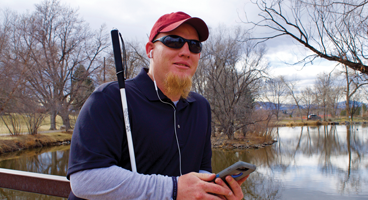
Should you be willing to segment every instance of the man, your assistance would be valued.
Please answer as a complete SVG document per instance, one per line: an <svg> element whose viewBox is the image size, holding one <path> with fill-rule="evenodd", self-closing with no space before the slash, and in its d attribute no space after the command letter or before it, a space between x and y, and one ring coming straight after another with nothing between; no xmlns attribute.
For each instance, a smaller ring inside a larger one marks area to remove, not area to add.
<svg viewBox="0 0 368 200"><path fill-rule="evenodd" d="M137 77L126 81L126 89L132 135L138 174L130 171L130 164L121 106L119 90L117 82L109 83L100 86L87 100L80 113L74 130L70 153L69 167L67 176L70 180L72 192L69 199L76 199L76 196L87 199L239 199L244 198L240 185L246 178L236 182L231 176L227 177L230 188L219 178L211 182L216 177L211 173L211 146L210 142L211 128L211 116L209 104L202 96L190 91L191 85L191 79L197 69L201 48L201 42L208 38L208 27L200 18L193 18L182 12L175 12L160 17L151 30L149 41L146 45L146 52L150 60L149 70L143 69Z"/></svg>

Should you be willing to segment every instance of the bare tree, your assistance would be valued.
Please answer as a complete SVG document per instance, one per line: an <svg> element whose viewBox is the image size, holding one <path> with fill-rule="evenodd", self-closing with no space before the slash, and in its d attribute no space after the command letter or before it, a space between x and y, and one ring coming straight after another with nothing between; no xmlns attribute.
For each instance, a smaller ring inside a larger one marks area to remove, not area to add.
<svg viewBox="0 0 368 200"><path fill-rule="evenodd" d="M366 86L364 87L362 87L363 97L364 98L362 98L364 102L366 102L368 101L368 87ZM365 114L368 114L367 111L368 109L367 108L368 104L366 103L363 105L364 110L363 108L364 113L363 116L368 116Z"/></svg>
<svg viewBox="0 0 368 200"><path fill-rule="evenodd" d="M349 115L351 120L353 119L353 116L356 111L356 107L357 105L351 103L350 101L353 97L359 90L362 87L368 84L368 75L360 73L360 72L349 69L345 64L343 67L344 70L340 73L343 73L346 84L344 89L345 97L346 117L349 118Z"/></svg>
<svg viewBox="0 0 368 200"><path fill-rule="evenodd" d="M149 68L149 60L146 55L145 50L145 45L137 41L125 41L126 54L127 64L126 77L127 79L135 77L139 73L141 68ZM115 81L117 80L116 73L115 65L112 48L111 48L105 60L104 67L99 69L96 75L96 79L98 85L105 82Z"/></svg>
<svg viewBox="0 0 368 200"><path fill-rule="evenodd" d="M1 21L0 22L0 116L4 124L8 130L10 134L15 135L19 135L22 129L22 119L19 114L21 105L20 105L19 101L23 96L21 90L25 85L25 81L23 75L28 71L25 69L20 70L16 67L19 62L17 59L11 59L16 57L12 49L12 45L16 45L16 39L12 37L14 30L14 23L18 21L19 19L17 15L9 10L3 10L0 16ZM19 49L14 50L19 52Z"/></svg>
<svg viewBox="0 0 368 200"><path fill-rule="evenodd" d="M13 23L17 21L18 19L17 15L9 10L2 11L1 17L3 21L0 24L0 115L4 115L4 112L10 113L12 109L16 107L14 98L18 95L17 92L19 88L23 87L25 82L23 76L27 71L26 69L18 70L15 66L19 63L15 58L12 62L11 58L16 57L12 52L11 46L16 45L16 41L11 36L14 31Z"/></svg>
<svg viewBox="0 0 368 200"><path fill-rule="evenodd" d="M267 100L270 104L269 106L272 111L274 116L276 116L276 120L279 120L282 107L282 104L286 103L288 91L287 87L281 79L285 79L281 76L275 78L267 80L266 81L264 85L264 89L263 98Z"/></svg>
<svg viewBox="0 0 368 200"><path fill-rule="evenodd" d="M129 41L128 40L126 49L127 55L127 73L126 77L127 79L135 77L139 72L140 72L141 68L148 68L149 66L149 60L146 54L145 49L145 45L137 41Z"/></svg>
<svg viewBox="0 0 368 200"><path fill-rule="evenodd" d="M270 34L263 37L256 37L262 42L282 36L288 36L310 50L313 54L306 57L299 62L312 62L318 57L340 63L363 73L368 74L368 68L367 63L368 59L367 46L368 17L367 0L345 0L341 1L327 0L323 1L309 0L260 0L255 2L260 10L260 14L261 20L257 22L246 22L254 25L255 28L265 28L273 32L262 31Z"/></svg>
<svg viewBox="0 0 368 200"><path fill-rule="evenodd" d="M322 109L323 115L323 120L327 121L326 120L326 118L332 105L338 102L334 102L333 94L334 92L333 88L334 86L332 75L332 72L328 74L324 72L324 73L317 75L317 78L315 82L314 89L316 92L316 102L318 105L318 109Z"/></svg>
<svg viewBox="0 0 368 200"><path fill-rule="evenodd" d="M83 81L78 84L72 84L72 77L78 65L84 65L86 68L85 79L102 65L100 54L107 46L108 36L104 32L104 27L95 33L91 31L86 23L78 18L78 11L62 5L58 0L45 0L40 4L36 4L36 11L30 14L23 14L15 24L13 36L17 39L12 47L15 58L19 63L16 67L19 69L29 69L23 78L27 81L27 85L42 105L48 110L51 115L51 129L55 129L55 118L57 114L60 115L66 128L70 128L70 124L69 115L71 111L70 107L76 95L71 94L77 93L82 86Z"/></svg>
<svg viewBox="0 0 368 200"><path fill-rule="evenodd" d="M340 75L339 72L335 72L335 69L328 74L324 73L317 76L317 83L320 83L320 85L315 85L315 87L319 87L319 89L316 89L317 93L316 94L316 98L320 98L321 92L326 94L327 96L326 97L327 101L325 107L325 112L331 115L331 117L335 117L338 113L337 113L339 108L338 107L343 94L343 88L340 83L342 82L339 79ZM316 99L316 101L314 101L318 103L320 99Z"/></svg>
<svg viewBox="0 0 368 200"><path fill-rule="evenodd" d="M9 36L10 30L10 15L9 11L5 12L5 11L1 13L2 15L2 20L0 23L0 116L2 115L5 109L6 105L9 100L9 94L11 93L12 89L9 88L9 83L14 83L12 82L8 82L13 80L15 79L11 78L13 74L12 71L7 64L6 59L4 59L5 55L4 52L6 52L9 48L10 40Z"/></svg>
<svg viewBox="0 0 368 200"><path fill-rule="evenodd" d="M301 120L302 122L303 120L302 105L300 104L302 100L302 98L299 94L298 96L299 91L298 93L296 85L297 84L297 80L291 81L289 81L283 76L278 77L280 78L281 82L285 84L285 85L288 90L288 95L292 97L297 107Z"/></svg>
<svg viewBox="0 0 368 200"><path fill-rule="evenodd" d="M316 94L315 90L310 87L308 87L301 91L302 95L301 100L302 105L304 105L304 109L306 110L306 115L308 116L315 107L315 100Z"/></svg>
<svg viewBox="0 0 368 200"><path fill-rule="evenodd" d="M335 76L333 76L333 84L334 84L330 91L330 107L329 112L331 115L331 117L336 117L339 113L338 114L339 108L339 103L342 99L343 95L343 87L339 85L339 84L335 82L338 81L337 77Z"/></svg>
<svg viewBox="0 0 368 200"><path fill-rule="evenodd" d="M22 98L18 98L19 104L18 110L19 118L22 118L26 125L28 130L28 134L35 135L37 134L40 127L47 114L47 112L45 108L40 104L37 98L33 95L33 91L27 88L23 88L22 91Z"/></svg>
<svg viewBox="0 0 368 200"><path fill-rule="evenodd" d="M253 105L254 98L258 95L259 84L268 66L264 59L265 48L252 48L253 44L248 40L248 33L239 27L232 29L228 29L225 27L220 27L211 33L211 37L206 41L197 72L194 78L194 90L202 94L207 98L211 105L214 126L217 127L231 139L233 139L235 131L242 130L244 131L247 124L255 123L256 119L252 119Z"/></svg>
<svg viewBox="0 0 368 200"><path fill-rule="evenodd" d="M351 98L349 104L349 114L348 112L350 120L352 121L354 120L354 116L359 114L359 110L360 111L362 106L361 102L360 102L362 98L359 92L355 93L353 96L349 97Z"/></svg>

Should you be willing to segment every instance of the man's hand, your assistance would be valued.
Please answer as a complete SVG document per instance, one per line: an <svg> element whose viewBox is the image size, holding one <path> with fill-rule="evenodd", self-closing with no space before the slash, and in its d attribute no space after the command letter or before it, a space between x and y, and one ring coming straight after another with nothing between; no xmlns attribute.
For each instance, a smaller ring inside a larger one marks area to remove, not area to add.
<svg viewBox="0 0 368 200"><path fill-rule="evenodd" d="M178 193L177 198L178 200L191 199L204 199L219 200L224 198L219 198L222 196L227 197L231 197L235 195L233 193L224 182L225 186L211 182L215 178L216 174L208 174L196 173L192 172L179 177L178 182ZM240 188L239 184L233 179L234 182L231 182L232 185L236 185ZM237 189L236 187L233 188Z"/></svg>
<svg viewBox="0 0 368 200"><path fill-rule="evenodd" d="M220 178L218 178L214 181L219 185L220 185L225 188L228 189L231 189L231 194L226 195L222 196L226 199L230 200L234 200L243 199L244 195L240 186L243 183L243 181L244 183L249 176L248 174L247 176L237 181L233 178L231 176L227 176L226 179L226 181L229 185L229 186ZM230 186L230 188L228 187Z"/></svg>

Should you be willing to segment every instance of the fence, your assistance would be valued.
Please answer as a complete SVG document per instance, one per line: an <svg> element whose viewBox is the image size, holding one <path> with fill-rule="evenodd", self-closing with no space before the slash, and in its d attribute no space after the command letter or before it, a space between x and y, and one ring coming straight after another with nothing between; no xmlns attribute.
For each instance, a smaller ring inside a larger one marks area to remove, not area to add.
<svg viewBox="0 0 368 200"><path fill-rule="evenodd" d="M49 195L54 196L67 198L71 190L70 188L70 184L66 177L29 172L14 170L0 168L0 187L5 188L23 191L29 192Z"/></svg>

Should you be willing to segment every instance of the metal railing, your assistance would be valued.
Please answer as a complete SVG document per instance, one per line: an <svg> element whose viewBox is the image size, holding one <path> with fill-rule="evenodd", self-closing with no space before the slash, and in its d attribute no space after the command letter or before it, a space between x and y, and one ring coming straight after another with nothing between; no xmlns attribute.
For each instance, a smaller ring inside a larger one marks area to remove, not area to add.
<svg viewBox="0 0 368 200"><path fill-rule="evenodd" d="M0 168L0 187L5 188L23 191L29 192L49 195L54 196L67 198L71 190L70 188L70 184L66 177L60 176L43 174L23 171L6 169Z"/></svg>

